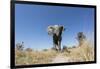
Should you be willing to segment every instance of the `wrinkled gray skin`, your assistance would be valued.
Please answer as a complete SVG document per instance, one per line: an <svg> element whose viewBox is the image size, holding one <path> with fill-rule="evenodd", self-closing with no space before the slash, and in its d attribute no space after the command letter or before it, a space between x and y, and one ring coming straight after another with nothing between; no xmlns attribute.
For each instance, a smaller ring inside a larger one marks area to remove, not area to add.
<svg viewBox="0 0 100 69"><path fill-rule="evenodd" d="M53 37L53 44L54 48L58 51L61 51L61 44L62 36L62 32L65 30L63 26L55 25L51 26L48 26L47 30L49 35Z"/></svg>

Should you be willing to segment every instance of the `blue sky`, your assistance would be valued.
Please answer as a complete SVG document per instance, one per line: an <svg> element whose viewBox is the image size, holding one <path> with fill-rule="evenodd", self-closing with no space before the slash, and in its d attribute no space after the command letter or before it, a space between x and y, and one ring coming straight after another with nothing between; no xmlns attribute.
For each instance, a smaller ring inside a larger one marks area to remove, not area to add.
<svg viewBox="0 0 100 69"><path fill-rule="evenodd" d="M30 47L28 48L38 49L51 48L53 46L52 37L47 34L47 27L50 25L57 25L55 24L63 25L66 29L67 30L63 32L62 37L62 44L60 45L64 46L62 45L70 46L77 45L78 42L77 42L76 38L75 38L78 32L84 32L84 33L90 41L93 38L92 33L93 35L94 27L94 8L87 8L71 7L67 7L53 6L37 5L20 4L16 4L15 7L15 43L19 43L23 41L24 43L25 48L26 48Z"/></svg>

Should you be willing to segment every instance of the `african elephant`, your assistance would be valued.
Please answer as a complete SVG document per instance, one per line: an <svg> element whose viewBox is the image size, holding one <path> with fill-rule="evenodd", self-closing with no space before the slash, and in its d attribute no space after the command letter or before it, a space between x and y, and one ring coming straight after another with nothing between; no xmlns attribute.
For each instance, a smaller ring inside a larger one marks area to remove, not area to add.
<svg viewBox="0 0 100 69"><path fill-rule="evenodd" d="M62 32L66 29L62 26L58 25L54 25L52 26L48 26L47 30L49 35L53 37L53 45L56 50L59 51L61 50L61 44L62 36Z"/></svg>

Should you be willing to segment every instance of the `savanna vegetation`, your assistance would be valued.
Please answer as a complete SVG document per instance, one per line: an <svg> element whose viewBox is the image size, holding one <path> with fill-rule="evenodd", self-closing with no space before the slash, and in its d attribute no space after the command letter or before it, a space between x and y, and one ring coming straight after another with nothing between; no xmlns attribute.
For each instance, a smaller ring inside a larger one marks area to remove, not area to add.
<svg viewBox="0 0 100 69"><path fill-rule="evenodd" d="M41 51L29 50L25 49L27 50L19 51L21 50L16 50L15 53L16 54L15 57L16 61L15 59L16 63L16 65L27 65L30 64L28 65L33 64L42 64L49 63L53 60L51 59L54 58L57 54L57 52L53 50L45 50Z"/></svg>
<svg viewBox="0 0 100 69"><path fill-rule="evenodd" d="M44 49L40 51L35 50L30 48L26 48L25 50L24 46L24 42L23 41L21 45L21 43L17 43L16 45L15 54L15 61L16 65L23 65L38 64L45 64L52 63L52 61L59 53L63 55L65 58L66 56L67 61L65 62L79 62L90 61L94 61L94 46L87 40L85 35L81 32L80 31L77 35L77 39L79 43L79 45L70 47L65 46L67 45L63 46L63 47L61 52L59 52L55 50L53 49L55 48L48 49Z"/></svg>

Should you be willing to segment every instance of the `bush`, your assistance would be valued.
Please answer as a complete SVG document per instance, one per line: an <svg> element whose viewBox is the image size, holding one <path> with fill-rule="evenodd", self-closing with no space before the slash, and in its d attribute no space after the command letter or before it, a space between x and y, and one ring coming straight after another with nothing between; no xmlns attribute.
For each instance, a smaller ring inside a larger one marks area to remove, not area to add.
<svg viewBox="0 0 100 69"><path fill-rule="evenodd" d="M65 52L71 53L70 52L67 47L68 46L63 46L63 47L62 51Z"/></svg>
<svg viewBox="0 0 100 69"><path fill-rule="evenodd" d="M20 51L23 51L24 49L24 42L20 43L17 43L16 45L16 49Z"/></svg>
<svg viewBox="0 0 100 69"><path fill-rule="evenodd" d="M66 52L64 52L64 54L66 57L70 57L70 60L72 60L72 62L81 62L85 61L83 62L88 61L94 61L94 47L92 46L91 45L88 41L84 41L84 43L80 46L75 48L67 49L71 51L70 52L69 54Z"/></svg>
<svg viewBox="0 0 100 69"><path fill-rule="evenodd" d="M28 48L26 49L24 50L30 52L34 51L30 48Z"/></svg>

